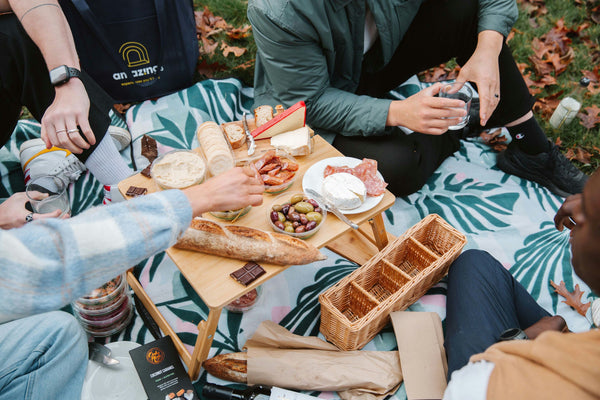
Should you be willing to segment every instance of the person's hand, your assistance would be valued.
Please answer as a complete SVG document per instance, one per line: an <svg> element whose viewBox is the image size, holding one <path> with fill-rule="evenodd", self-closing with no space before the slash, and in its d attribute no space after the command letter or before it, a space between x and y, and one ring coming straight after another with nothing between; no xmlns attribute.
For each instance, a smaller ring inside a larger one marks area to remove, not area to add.
<svg viewBox="0 0 600 400"><path fill-rule="evenodd" d="M417 132L434 135L440 135L447 131L449 127L458 124L461 118L465 116L464 104L463 100L436 97L442 86L441 82L428 87L402 101L393 101L390 106L386 125L391 126L401 125Z"/></svg>
<svg viewBox="0 0 600 400"><path fill-rule="evenodd" d="M565 320L561 316L555 315L557 316L550 316L544 317L534 324L524 330L528 337L528 338L533 340L543 332L548 331L569 332L569 330Z"/></svg>
<svg viewBox="0 0 600 400"><path fill-rule="evenodd" d="M471 82L476 83L480 101L480 122L481 126L485 126L488 120L496 108L500 100L500 80L498 58L502 45L503 36L500 33L492 31L482 31L478 36L478 44L475 51L466 63L462 66L456 81L461 82Z"/></svg>
<svg viewBox="0 0 600 400"><path fill-rule="evenodd" d="M555 228L561 232L566 227L571 230L576 224L582 224L585 220L585 216L582 210L582 205L583 195L579 193L568 197L567 197L557 212L554 218Z"/></svg>
<svg viewBox="0 0 600 400"><path fill-rule="evenodd" d="M251 166L245 167L237 167L215 177L209 179L200 185L185 189L184 192L190 201L194 216L200 215L201 213L209 211L223 211L236 210L250 205L255 206L262 204L264 188L264 185L256 169Z"/></svg>
<svg viewBox="0 0 600 400"><path fill-rule="evenodd" d="M54 146L66 149L76 154L80 154L96 142L95 137L89 124L88 117L90 102L87 93L83 84L78 78L71 78L68 82L55 88L56 94L54 101L47 109L41 121L41 136L45 143L47 148Z"/></svg>
<svg viewBox="0 0 600 400"><path fill-rule="evenodd" d="M4 203L0 204L0 229L6 229L17 228L22 226L28 222L26 218L30 213L34 221L35 220L49 218L56 218L61 214L61 210L56 210L53 212L45 214L32 213L26 208L26 203L28 202L28 198L24 192L20 192L14 194L7 199Z"/></svg>

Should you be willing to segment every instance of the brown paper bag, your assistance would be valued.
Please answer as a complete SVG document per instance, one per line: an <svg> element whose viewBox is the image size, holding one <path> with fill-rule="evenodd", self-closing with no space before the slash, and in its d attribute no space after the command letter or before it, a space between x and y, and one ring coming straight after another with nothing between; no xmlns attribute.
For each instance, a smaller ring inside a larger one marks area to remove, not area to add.
<svg viewBox="0 0 600 400"><path fill-rule="evenodd" d="M397 351L342 351L333 345L315 337L307 337L296 335L271 321L264 321L244 346L248 350L247 379L249 385L262 384L297 390L336 391L343 400L371 400L380 399L395 392L403 380Z"/></svg>

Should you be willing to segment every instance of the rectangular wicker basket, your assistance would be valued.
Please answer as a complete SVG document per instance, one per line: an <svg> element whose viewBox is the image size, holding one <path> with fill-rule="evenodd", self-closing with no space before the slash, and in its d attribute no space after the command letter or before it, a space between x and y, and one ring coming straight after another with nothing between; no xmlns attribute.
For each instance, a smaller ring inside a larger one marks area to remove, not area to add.
<svg viewBox="0 0 600 400"><path fill-rule="evenodd" d="M324 292L318 297L321 304L321 319L320 330L328 341L333 343L342 350L353 350L360 349L374 337L389 321L389 313L406 309L421 297L448 272L449 266L458 256L466 243L466 237L436 214L431 214L390 243L367 262Z"/></svg>

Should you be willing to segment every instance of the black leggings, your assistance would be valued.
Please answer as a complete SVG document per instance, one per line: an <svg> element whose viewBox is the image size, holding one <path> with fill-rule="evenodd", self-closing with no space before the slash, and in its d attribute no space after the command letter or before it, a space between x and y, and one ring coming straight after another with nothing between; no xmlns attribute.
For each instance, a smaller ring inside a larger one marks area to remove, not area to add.
<svg viewBox="0 0 600 400"><path fill-rule="evenodd" d="M456 57L458 63L463 66L476 48L478 0L428 0L423 3L390 62L381 70L374 73L363 72L357 93L380 98L415 74ZM456 133L449 132L439 136L416 133L407 135L397 128L389 128L389 135L364 137L336 135L333 145L345 155L360 158L366 157L378 160L380 171L389 184L388 189L397 196L406 196L419 190L442 162L459 148L459 140ZM510 50L505 43L499 56L500 88L502 95L498 105L486 126L502 126L523 116L530 111L535 100L531 95L513 58Z"/></svg>
<svg viewBox="0 0 600 400"><path fill-rule="evenodd" d="M22 106L26 106L35 118L40 122L46 110L53 102L55 94L54 89L50 82L48 69L40 51L27 34L14 14L0 15L0 146L4 145L9 139L18 121ZM83 70L81 80L84 84L90 100L89 122L96 139L97 145L101 141L107 130L110 123L109 111L113 106L114 102ZM76 155L83 163L97 146L92 146L81 154Z"/></svg>

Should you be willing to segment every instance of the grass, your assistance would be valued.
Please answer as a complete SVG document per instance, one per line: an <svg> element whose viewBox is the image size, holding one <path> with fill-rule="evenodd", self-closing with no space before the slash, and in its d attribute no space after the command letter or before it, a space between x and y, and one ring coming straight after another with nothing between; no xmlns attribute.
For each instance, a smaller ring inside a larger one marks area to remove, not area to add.
<svg viewBox="0 0 600 400"><path fill-rule="evenodd" d="M548 0L544 2L548 11L545 15L536 17L537 28L532 25L524 7L520 4L520 15L514 27L518 33L509 42L517 62L530 64L528 57L534 53L531 45L533 38L540 37L551 29L560 18L564 17L565 25L572 29L586 22L591 24L581 33L589 36L597 45L600 37L600 25L590 20L590 10L600 4L600 0ZM536 112L536 117L551 140L555 141L560 137L563 151L580 146L592 154L590 163L575 162L583 171L589 174L600 166L600 126L589 130L580 124L577 118L571 124L559 130L553 130L548 123L548 118ZM573 89L581 77L581 70L592 70L599 60L593 59L594 54L579 37L573 36L571 46L576 56L565 72L557 76L557 84L546 88L535 97L541 98L562 91L566 93ZM246 16L247 0L193 0L197 10L201 10L206 6L216 15L221 16L231 24L241 26L248 23ZM224 66L223 70L215 73L215 77L236 76L247 84L252 84L252 68L240 72L236 67L253 59L256 48L251 37L246 39L248 52L243 57L237 58L230 55L227 59L218 54L205 60L210 63L218 63ZM600 106L600 95L591 96L588 92L581 109L595 104ZM244 44L234 41L229 44L239 46ZM600 52L595 56L600 57Z"/></svg>

